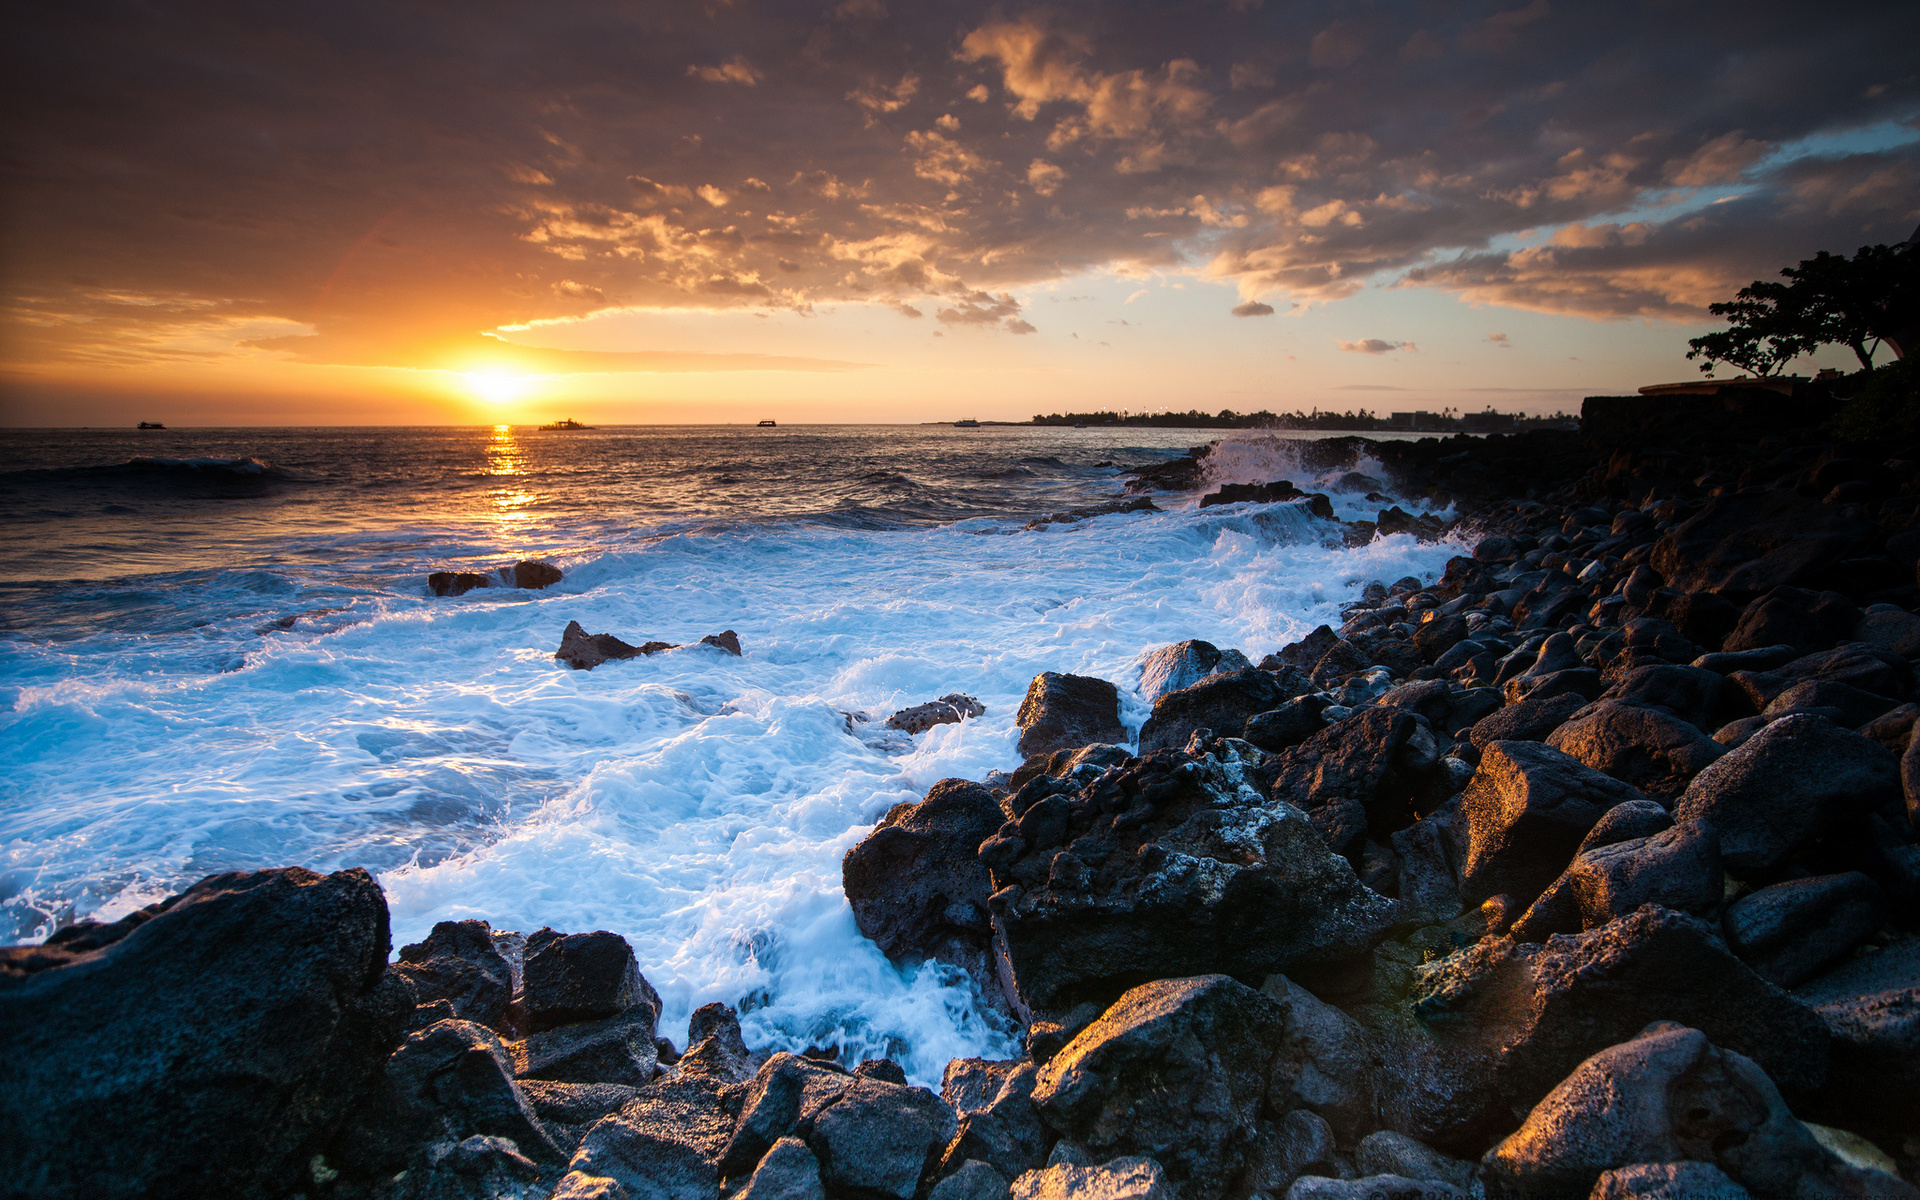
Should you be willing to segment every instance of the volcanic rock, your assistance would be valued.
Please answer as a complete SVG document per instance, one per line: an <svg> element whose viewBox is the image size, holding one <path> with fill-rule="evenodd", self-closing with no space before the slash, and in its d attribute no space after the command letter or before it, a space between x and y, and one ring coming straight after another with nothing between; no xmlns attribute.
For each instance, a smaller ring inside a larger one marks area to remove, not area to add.
<svg viewBox="0 0 1920 1200"><path fill-rule="evenodd" d="M392 970L406 979L414 989L416 1005L447 1001L457 1019L474 1022L510 1036L513 1032L508 1015L513 996L513 983L510 965L494 946L490 928L484 920L440 921L422 942L402 946Z"/></svg>
<svg viewBox="0 0 1920 1200"><path fill-rule="evenodd" d="M1765 887L1741 897L1726 909L1725 924L1729 946L1763 978L1789 989L1848 957L1854 948L1878 930L1886 908L1880 888L1862 873L1850 873L1791 880Z"/></svg>
<svg viewBox="0 0 1920 1200"><path fill-rule="evenodd" d="M434 572L429 574L427 581L429 589L435 597L460 596L473 589L491 587L493 580L492 575L467 572Z"/></svg>
<svg viewBox="0 0 1920 1200"><path fill-rule="evenodd" d="M1123 1156L1095 1165L1060 1164L1027 1173L1012 1182L1011 1200L1175 1200L1176 1193L1159 1164L1153 1158L1142 1156Z"/></svg>
<svg viewBox="0 0 1920 1200"><path fill-rule="evenodd" d="M540 560L520 560L502 572L512 579L512 586L523 589L538 590L546 588L562 580L563 572L553 564Z"/></svg>
<svg viewBox="0 0 1920 1200"><path fill-rule="evenodd" d="M1074 749L1094 743L1120 743L1130 740L1119 719L1119 697L1117 687L1106 680L1047 672L1034 677L1015 719L1022 732L1017 751L1024 757L1065 749Z"/></svg>
<svg viewBox="0 0 1920 1200"><path fill-rule="evenodd" d="M1172 645L1160 647L1148 653L1142 662L1140 682L1136 690L1148 704L1168 693L1185 688L1210 675L1249 669L1253 666L1238 650L1223 650L1206 641L1190 640Z"/></svg>
<svg viewBox="0 0 1920 1200"><path fill-rule="evenodd" d="M1184 747L1196 729L1211 729L1217 736L1241 738L1249 716L1272 710L1291 698L1274 672L1247 669L1209 676L1190 686L1163 695L1154 702L1152 714L1141 727L1139 745L1142 756L1161 749Z"/></svg>
<svg viewBox="0 0 1920 1200"><path fill-rule="evenodd" d="M1832 591L1819 592L1794 587L1780 587L1751 602L1741 615L1740 622L1725 640L1722 649L1729 653L1789 644L1801 655L1827 650L1848 636L1861 619L1861 612L1844 596Z"/></svg>
<svg viewBox="0 0 1920 1200"><path fill-rule="evenodd" d="M987 902L993 891L991 873L975 854L981 843L996 833L1005 818L997 799L980 785L956 778L935 783L921 803L895 805L870 835L848 851L843 860L843 887L859 928L891 959L903 962L931 957L966 968L984 983L993 977L985 959L992 932Z"/></svg>
<svg viewBox="0 0 1920 1200"><path fill-rule="evenodd" d="M1053 1137L1032 1100L1036 1077L1035 1064L1026 1061L990 1062L977 1059L955 1059L947 1065L941 1095L958 1117L957 1132L943 1153L939 1171L943 1175L961 1171L970 1160L989 1164L1003 1181L1044 1166Z"/></svg>
<svg viewBox="0 0 1920 1200"><path fill-rule="evenodd" d="M1649 903L1708 917L1721 903L1723 878L1716 834L1709 824L1689 822L1646 837L1609 842L1580 850L1565 872L1533 904L1510 931L1516 941L1541 942L1553 933L1571 933L1598 928Z"/></svg>
<svg viewBox="0 0 1920 1200"><path fill-rule="evenodd" d="M1461 799L1468 848L1459 873L1462 895L1471 904L1505 892L1521 904L1530 903L1562 872L1583 838L1607 810L1619 804L1645 798L1638 791L1587 766L1559 750L1534 742L1493 742L1484 748L1479 766Z"/></svg>
<svg viewBox="0 0 1920 1200"><path fill-rule="evenodd" d="M523 990L529 1030L538 1032L573 1022L596 1020L619 1015L640 1004L651 1009L650 1021L658 1016L662 1001L640 974L631 948L621 936L607 931L565 935L544 928L529 937L523 971Z"/></svg>
<svg viewBox="0 0 1920 1200"><path fill-rule="evenodd" d="M1469 739L1475 747L1482 750L1494 741L1544 741L1546 737L1589 703L1585 698L1574 694L1563 694L1540 699L1529 698L1500 708L1476 722L1469 733Z"/></svg>
<svg viewBox="0 0 1920 1200"><path fill-rule="evenodd" d="M1546 745L1565 752L1590 767L1630 785L1649 796L1664 799L1677 798L1694 775L1727 752L1725 748L1705 734L1698 727L1658 709L1618 700L1602 700L1581 710L1546 738Z"/></svg>
<svg viewBox="0 0 1920 1200"><path fill-rule="evenodd" d="M987 708L971 696L956 693L943 696L938 699L895 712L884 722L888 728L903 730L916 736L939 724L960 723L965 719L983 716Z"/></svg>
<svg viewBox="0 0 1920 1200"><path fill-rule="evenodd" d="M1413 821L1408 802L1438 764L1438 745L1425 720L1400 709L1372 707L1315 734L1299 745L1281 752L1267 768L1273 779L1272 796L1309 812L1315 826L1338 853L1350 853L1356 841L1371 830L1381 840Z"/></svg>
<svg viewBox="0 0 1920 1200"><path fill-rule="evenodd" d="M1806 500L1787 490L1761 490L1715 496L1696 514L1669 531L1656 544L1647 562L1672 586L1685 592L1709 591L1740 600L1763 595L1780 586L1800 586L1820 580L1822 572L1842 560L1873 554L1882 543L1872 522L1856 513Z"/></svg>

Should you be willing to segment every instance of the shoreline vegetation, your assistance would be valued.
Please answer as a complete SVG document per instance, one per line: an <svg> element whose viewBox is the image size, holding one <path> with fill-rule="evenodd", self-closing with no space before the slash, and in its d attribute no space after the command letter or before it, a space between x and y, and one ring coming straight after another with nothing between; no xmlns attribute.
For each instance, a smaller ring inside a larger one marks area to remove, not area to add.
<svg viewBox="0 0 1920 1200"><path fill-rule="evenodd" d="M1920 452L1911 394L1880 389L1587 398L1578 427L1386 441L1344 436L1298 443L1315 476L1379 463L1377 519L1341 524L1324 497L1278 479L1223 486L1201 504L1296 504L1329 539L1454 538L1462 548L1437 579L1356 580L1340 621L1282 647L1143 646L1144 725L1125 727L1116 682L1047 671L1034 679L1019 713L1021 764L895 807L845 858L842 881L857 925L905 970L932 960L971 978L984 1006L1025 1030L1019 1058L954 1060L936 1092L887 1059L846 1062L835 1044L776 1054L744 1044L735 1011L712 1003L671 1031L625 940L607 931L496 931L480 920L445 921L392 962L385 899L366 871L220 874L109 926L84 921L0 954L0 1040L14 1076L0 1097L5 1197L294 1196L348 1200L1403 1200L1578 1197L1920 1197L1920 737ZM1130 474L1131 501L1042 521L1129 520L1158 494L1196 492L1213 444ZM633 647L570 627L561 665L614 670ZM889 719L898 738L978 714L958 692Z"/></svg>

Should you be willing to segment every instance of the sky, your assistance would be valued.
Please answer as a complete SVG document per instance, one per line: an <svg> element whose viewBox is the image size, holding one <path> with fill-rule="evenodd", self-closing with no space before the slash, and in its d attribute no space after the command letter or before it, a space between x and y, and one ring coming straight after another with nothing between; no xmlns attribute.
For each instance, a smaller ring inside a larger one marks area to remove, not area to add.
<svg viewBox="0 0 1920 1200"><path fill-rule="evenodd" d="M898 0L313 4L76 0L26 8L9 18L0 222L0 425L514 424L569 416L596 423L1003 421L1068 410L1577 409L1581 397L1699 376L1685 341L1718 326L1705 306L1816 252L1904 241L1920 218L1920 4L1448 2L903 3ZM1851 367L1851 353L1827 350L1793 368Z"/></svg>

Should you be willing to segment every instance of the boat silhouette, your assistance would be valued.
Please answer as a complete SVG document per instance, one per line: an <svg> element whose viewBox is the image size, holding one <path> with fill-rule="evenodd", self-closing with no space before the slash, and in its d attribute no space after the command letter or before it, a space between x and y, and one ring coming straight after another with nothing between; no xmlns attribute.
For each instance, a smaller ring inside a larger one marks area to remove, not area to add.
<svg viewBox="0 0 1920 1200"><path fill-rule="evenodd" d="M548 424L537 427L542 431L566 431L591 430L595 427L582 424L570 418Z"/></svg>

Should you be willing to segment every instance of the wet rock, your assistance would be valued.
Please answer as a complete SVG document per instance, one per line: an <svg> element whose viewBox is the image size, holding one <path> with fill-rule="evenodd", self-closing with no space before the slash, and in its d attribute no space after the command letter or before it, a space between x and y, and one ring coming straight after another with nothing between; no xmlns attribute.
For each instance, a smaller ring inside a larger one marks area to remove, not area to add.
<svg viewBox="0 0 1920 1200"><path fill-rule="evenodd" d="M984 983L993 976L985 961L992 930L987 902L993 890L990 872L977 856L978 845L995 834L1005 818L997 799L981 785L951 778L935 784L921 803L895 805L870 835L848 851L843 861L843 886L861 932L894 961L935 958L964 967Z"/></svg>
<svg viewBox="0 0 1920 1200"><path fill-rule="evenodd" d="M1727 908L1725 923L1729 946L1762 977L1784 988L1793 988L1843 960L1878 929L1886 911L1881 889L1862 873L1849 873L1798 879L1761 888L1740 898Z"/></svg>
<svg viewBox="0 0 1920 1200"><path fill-rule="evenodd" d="M1479 765L1461 800L1468 849L1460 870L1461 895L1471 904L1504 892L1523 904L1531 902L1561 873L1585 836L1606 811L1618 804L1645 799L1637 790L1588 767L1561 751L1533 742L1493 742L1484 748Z"/></svg>
<svg viewBox="0 0 1920 1200"><path fill-rule="evenodd" d="M1754 492L1735 492L1714 497L1696 514L1661 536L1647 561L1671 586L1686 592L1709 591L1742 601L1782 586L1805 586L1841 560L1874 554L1882 543L1874 524L1856 512L1818 504L1783 489Z"/></svg>
<svg viewBox="0 0 1920 1200"><path fill-rule="evenodd" d="M1370 831L1381 841L1413 821L1409 801L1427 780L1439 762L1439 744L1424 720L1399 709L1374 707L1363 710L1279 754L1266 769L1274 780L1271 795L1309 812L1314 824L1337 853L1351 853L1356 841Z"/></svg>
<svg viewBox="0 0 1920 1200"><path fill-rule="evenodd" d="M1476 1183L1476 1164L1446 1156L1414 1139L1389 1130L1381 1130L1362 1139L1354 1150L1355 1167L1365 1176L1394 1175L1409 1179L1436 1182L1471 1191Z"/></svg>
<svg viewBox="0 0 1920 1200"><path fill-rule="evenodd" d="M1541 942L1553 933L1571 933L1598 928L1649 904L1709 917L1722 902L1723 880L1716 832L1704 823L1685 823L1647 837L1605 843L1579 852L1564 873L1533 904L1513 926L1510 934L1516 941Z"/></svg>
<svg viewBox="0 0 1920 1200"><path fill-rule="evenodd" d="M737 1200L825 1200L826 1195L818 1160L811 1149L800 1139L789 1137L778 1140L755 1168L746 1185L737 1195Z"/></svg>
<svg viewBox="0 0 1920 1200"><path fill-rule="evenodd" d="M1003 1180L1043 1166L1053 1137L1031 1100L1036 1078L1035 1064L1023 1061L997 1062L969 1059L950 1061L945 1073L942 1096L958 1117L957 1131L942 1155L940 1174L952 1174L971 1160L989 1164Z"/></svg>
<svg viewBox="0 0 1920 1200"><path fill-rule="evenodd" d="M1033 779L1043 775L1054 778L1069 778L1086 783L1109 767L1122 765L1131 757L1125 747L1108 743L1098 743L1069 750L1059 750L1031 756L1010 776L1009 791L1016 792Z"/></svg>
<svg viewBox="0 0 1920 1200"><path fill-rule="evenodd" d="M1769 870L1838 824L1864 814L1899 795L1897 761L1884 747L1817 716L1798 714L1776 720L1695 776L1675 807L1676 819L1710 821L1720 833L1721 853L1728 870L1740 874Z"/></svg>
<svg viewBox="0 0 1920 1200"><path fill-rule="evenodd" d="M588 634L577 621L570 621L563 632L561 643L554 657L576 670L589 670L608 661L627 659L657 652L671 647L665 642L649 642L641 646L634 646L610 634Z"/></svg>
<svg viewBox="0 0 1920 1200"><path fill-rule="evenodd" d="M1024 757L1065 749L1073 749L1095 743L1121 743L1130 740L1119 719L1119 697L1117 687L1106 680L1047 672L1034 677L1015 719L1022 732L1017 751Z"/></svg>
<svg viewBox="0 0 1920 1200"><path fill-rule="evenodd" d="M1603 927L1534 944L1493 937L1420 973L1413 1010L1452 1046L1482 1048L1458 1061L1457 1093L1424 1120L1442 1145L1507 1128L1585 1059L1660 1020L1678 1020L1707 1034L1715 1043L1753 1058L1788 1094L1809 1095L1826 1075L1829 1034L1820 1017L1754 973L1728 951L1715 927L1690 916L1648 905ZM1395 1070L1383 1072L1383 1083L1402 1084Z"/></svg>
<svg viewBox="0 0 1920 1200"><path fill-rule="evenodd" d="M327 875L290 869L209 876L185 891L109 925L73 925L41 946L0 949L0 1042L9 1082L0 1092L0 1145L7 1147L7 1187L42 1197L243 1195L293 1190L311 1155L343 1124L400 1039L411 1001L406 984L387 973L388 914L380 889L363 869Z"/></svg>
<svg viewBox="0 0 1920 1200"><path fill-rule="evenodd" d="M1693 776L1727 752L1725 748L1702 732L1698 727L1666 712L1624 701L1602 700L1581 710L1546 738L1547 745L1566 753L1594 769L1637 788L1648 796L1669 799L1679 796Z"/></svg>
<svg viewBox="0 0 1920 1200"><path fill-rule="evenodd" d="M1773 1083L1754 1061L1712 1044L1702 1031L1659 1021L1632 1040L1603 1051L1584 1061L1534 1108L1522 1127L1488 1153L1482 1163L1490 1197L1543 1197L1585 1194L1610 1169L1648 1162L1705 1162L1719 1168L1730 1178L1760 1195L1791 1195L1806 1184L1824 1180L1839 1184L1847 1169L1823 1149L1792 1114ZM1844 1183L1828 1194L1845 1194Z"/></svg>
<svg viewBox="0 0 1920 1200"><path fill-rule="evenodd" d="M393 969L413 986L416 1003L423 1005L443 1000L449 1004L453 1016L511 1035L508 1011L514 994L510 963L494 947L491 930L484 920L439 921L424 941L403 946Z"/></svg>
<svg viewBox="0 0 1920 1200"><path fill-rule="evenodd" d="M1338 963L1363 954L1392 921L1393 903L1363 887L1346 860L1330 853L1303 811L1260 796L1245 762L1223 744L1224 759L1209 753L1198 760L1167 752L1136 761L1078 792L1042 799L979 848L1001 890L991 900L1000 947L1021 1003L1042 1013L1060 1013L1084 1001L1106 1003L1139 980L1221 972L1254 981L1301 966Z"/></svg>
<svg viewBox="0 0 1920 1200"><path fill-rule="evenodd" d="M556 566L543 560L519 560L503 572L511 581L512 586L523 589L536 590L544 589L563 580L563 572Z"/></svg>
<svg viewBox="0 0 1920 1200"><path fill-rule="evenodd" d="M427 586L435 597L461 596L472 589L490 587L494 581L492 575L467 572L432 572L427 579Z"/></svg>
<svg viewBox="0 0 1920 1200"><path fill-rule="evenodd" d="M1153 1158L1142 1156L1115 1157L1099 1165L1056 1165L1028 1173L1013 1181L1011 1192L1013 1200L1175 1200L1176 1193L1159 1164Z"/></svg>
<svg viewBox="0 0 1920 1200"><path fill-rule="evenodd" d="M1285 666L1304 672L1310 671L1341 639L1328 625L1322 625L1317 627L1301 640L1289 644L1262 661L1259 668L1270 670Z"/></svg>
<svg viewBox="0 0 1920 1200"><path fill-rule="evenodd" d="M537 1160L558 1163L565 1157L538 1121L524 1093L516 1086L507 1049L491 1031L472 1022L444 1021L411 1036L390 1058L385 1071L387 1106L373 1116L373 1137L386 1142L382 1157L388 1163L407 1160L411 1147L481 1135L510 1139L522 1152Z"/></svg>
<svg viewBox="0 0 1920 1200"><path fill-rule="evenodd" d="M531 1033L508 1046L515 1077L570 1083L602 1083L638 1087L651 1083L659 1056L655 1040L655 1009L647 1004L637 1004L612 1017L571 1023Z"/></svg>
<svg viewBox="0 0 1920 1200"><path fill-rule="evenodd" d="M1505 706L1482 718L1472 726L1468 739L1475 747L1483 750L1494 741L1544 741L1546 737L1589 703L1584 697L1570 693L1538 699L1529 698Z"/></svg>
<svg viewBox="0 0 1920 1200"><path fill-rule="evenodd" d="M1148 653L1142 662L1140 682L1136 690L1146 702L1151 703L1164 695L1187 687L1210 675L1248 669L1254 666L1237 650L1223 650L1206 641L1190 640L1172 645L1160 647Z"/></svg>
<svg viewBox="0 0 1920 1200"><path fill-rule="evenodd" d="M1801 655L1827 650L1848 636L1861 619L1861 612L1846 597L1832 591L1818 592L1796 587L1779 587L1749 604L1722 647L1728 653L1789 644Z"/></svg>
<svg viewBox="0 0 1920 1200"><path fill-rule="evenodd" d="M1152 714L1141 727L1139 745L1142 756L1161 749L1183 748L1196 729L1211 729L1217 736L1242 737L1248 717L1275 709L1290 698L1275 673L1248 669L1209 676L1186 688L1167 693L1154 702Z"/></svg>
<svg viewBox="0 0 1920 1200"><path fill-rule="evenodd" d="M743 652L737 634L731 630L725 630L718 634L702 636L699 644L714 646L736 657L741 657Z"/></svg>
<svg viewBox="0 0 1920 1200"><path fill-rule="evenodd" d="M1335 687L1349 676L1365 670L1371 665L1370 656L1349 641L1338 641L1314 664L1308 674L1313 684L1323 688Z"/></svg>
<svg viewBox="0 0 1920 1200"><path fill-rule="evenodd" d="M1330 702L1323 696L1316 693L1296 697L1267 712L1256 714L1248 718L1243 729L1245 739L1264 750L1277 752L1301 743L1325 726L1322 714Z"/></svg>
<svg viewBox="0 0 1920 1200"><path fill-rule="evenodd" d="M1047 1121L1098 1159L1151 1152L1184 1198L1210 1200L1221 1195L1242 1167L1267 1088L1273 1052L1266 1033L1282 1016L1270 998L1223 975L1160 981L1132 989L1040 1071L1033 1099Z"/></svg>
<svg viewBox="0 0 1920 1200"><path fill-rule="evenodd" d="M661 1000L639 972L631 947L620 935L605 931L565 935L544 928L529 937L523 969L523 993L529 1030L536 1033L570 1023L613 1017L641 1004L650 1009L649 1024L658 1016Z"/></svg>
<svg viewBox="0 0 1920 1200"><path fill-rule="evenodd" d="M957 724L966 719L983 716L987 709L974 698L963 694L953 693L928 702L895 712L884 722L888 728L903 730L916 736L940 724Z"/></svg>

